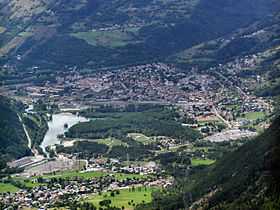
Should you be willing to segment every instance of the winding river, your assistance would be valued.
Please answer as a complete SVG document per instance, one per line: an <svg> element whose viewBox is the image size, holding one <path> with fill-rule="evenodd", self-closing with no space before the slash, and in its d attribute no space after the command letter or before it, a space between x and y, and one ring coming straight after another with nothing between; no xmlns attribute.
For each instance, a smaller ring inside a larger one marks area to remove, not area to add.
<svg viewBox="0 0 280 210"><path fill-rule="evenodd" d="M45 154L48 156L49 156L48 152L46 150L47 147L50 146L57 144L60 144L60 139L56 136L63 134L67 130L64 125L67 124L69 128L74 125L80 122L85 122L89 121L88 119L71 113L65 112L67 113L61 113L52 115L52 120L48 122L48 126L49 128L40 146Z"/></svg>

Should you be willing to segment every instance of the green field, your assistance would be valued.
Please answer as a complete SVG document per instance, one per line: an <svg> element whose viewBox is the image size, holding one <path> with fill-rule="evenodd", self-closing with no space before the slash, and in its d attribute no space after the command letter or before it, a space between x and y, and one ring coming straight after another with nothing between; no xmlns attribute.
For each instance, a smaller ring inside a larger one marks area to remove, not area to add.
<svg viewBox="0 0 280 210"><path fill-rule="evenodd" d="M110 147L110 148L114 146L118 146L120 145L124 146L128 146L127 143L121 141L121 140L114 138L108 138L104 139L99 139L97 142L101 144L104 144Z"/></svg>
<svg viewBox="0 0 280 210"><path fill-rule="evenodd" d="M250 112L245 114L245 118L249 120L253 120L253 121L258 119L262 119L266 116L264 112Z"/></svg>
<svg viewBox="0 0 280 210"><path fill-rule="evenodd" d="M98 195L90 197L87 201L92 203L97 207L99 208L99 202L103 200L108 199L112 201L111 206L119 207L120 208L124 207L125 209L126 210L133 210L135 205L142 203L147 203L151 202L152 197L151 196L152 192L158 190L155 188L147 188L142 187L138 188L135 188L135 191L134 191L127 189L120 190L120 194L119 195L115 194L116 195L112 197L109 192L101 194L103 195ZM130 206L129 204L130 201Z"/></svg>
<svg viewBox="0 0 280 210"><path fill-rule="evenodd" d="M65 172L62 172L54 174L46 175L42 176L42 177L47 179L52 178L60 178L69 179L75 177L80 177L86 179L101 177L109 175L115 176L116 179L120 180L124 180L128 178L133 179L133 178L137 178L142 179L140 178L144 178L148 177L143 175L137 174L133 174L115 173L110 173L102 172L98 171L81 173L77 171L69 171Z"/></svg>
<svg viewBox="0 0 280 210"><path fill-rule="evenodd" d="M0 183L0 193L11 192L11 193L16 192L19 190L18 188L11 184L5 183Z"/></svg>
<svg viewBox="0 0 280 210"><path fill-rule="evenodd" d="M143 134L139 133L129 133L128 136L134 139L134 140L144 144L148 144L152 143L152 142L151 138L150 138Z"/></svg>
<svg viewBox="0 0 280 210"><path fill-rule="evenodd" d="M193 166L206 165L210 165L216 162L214 161L216 160L207 159L193 158L191 160L191 165Z"/></svg>

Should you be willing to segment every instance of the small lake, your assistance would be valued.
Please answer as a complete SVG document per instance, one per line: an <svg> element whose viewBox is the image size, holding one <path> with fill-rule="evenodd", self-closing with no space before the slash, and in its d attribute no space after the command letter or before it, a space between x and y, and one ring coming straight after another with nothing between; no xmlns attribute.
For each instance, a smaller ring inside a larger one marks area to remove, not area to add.
<svg viewBox="0 0 280 210"><path fill-rule="evenodd" d="M69 128L74 125L80 122L85 122L89 121L88 119L71 113L61 113L57 114L53 114L52 116L52 120L48 122L48 126L49 128L40 146L45 154L46 153L48 157L48 153L46 151L46 147L57 144L60 144L60 139L56 136L63 134L67 131L67 128L65 128L65 124L67 124Z"/></svg>

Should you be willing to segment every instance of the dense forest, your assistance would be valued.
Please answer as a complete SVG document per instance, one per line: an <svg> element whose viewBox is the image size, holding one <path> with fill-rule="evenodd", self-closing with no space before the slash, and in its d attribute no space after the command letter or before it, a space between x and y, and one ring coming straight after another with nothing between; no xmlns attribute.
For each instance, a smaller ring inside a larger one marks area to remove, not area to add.
<svg viewBox="0 0 280 210"><path fill-rule="evenodd" d="M31 146L35 148L40 151L41 151L41 149L40 144L41 144L48 129L47 118L47 116L43 113L35 113L37 114L33 114L25 115L23 117L23 122L25 125L32 141L32 145Z"/></svg>
<svg viewBox="0 0 280 210"><path fill-rule="evenodd" d="M1 163L2 168L6 161L22 157L31 153L28 147L28 141L26 136L21 122L20 121L18 114L22 108L22 104L13 100L7 98L3 96L0 96L0 151L1 155L0 157Z"/></svg>
<svg viewBox="0 0 280 210"><path fill-rule="evenodd" d="M192 141L200 137L200 133L196 131L187 127L182 126L179 120L179 115L171 107L167 108L163 107L152 108L147 109L143 108L144 112L139 108L135 111L129 111L130 108L127 108L127 112L123 111L124 110L119 111L107 109L106 111L102 110L99 110L91 112L93 110L88 110L88 113L81 113L86 116L96 117L98 118L88 122L80 123L70 128L66 135L67 137L76 138L74 137L96 139L100 138L115 137L125 137L129 133L142 133L148 136L166 136L174 138L183 141Z"/></svg>

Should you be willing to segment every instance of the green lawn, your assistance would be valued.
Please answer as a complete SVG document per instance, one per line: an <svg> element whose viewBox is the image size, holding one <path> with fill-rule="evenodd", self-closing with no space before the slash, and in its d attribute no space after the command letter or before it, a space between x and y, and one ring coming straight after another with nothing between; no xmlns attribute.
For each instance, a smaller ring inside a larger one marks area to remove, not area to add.
<svg viewBox="0 0 280 210"><path fill-rule="evenodd" d="M152 142L151 138L150 138L143 134L139 133L129 133L128 136L134 139L134 140L144 144L148 144L152 143Z"/></svg>
<svg viewBox="0 0 280 210"><path fill-rule="evenodd" d="M10 184L6 183L8 184L4 183L0 183L0 193L11 192L11 193L16 192L20 189L14 186L15 185Z"/></svg>
<svg viewBox="0 0 280 210"><path fill-rule="evenodd" d="M104 139L99 139L97 142L101 144L104 144L110 147L110 148L114 146L118 146L120 145L124 146L128 146L127 143L121 141L121 140L114 138L108 138Z"/></svg>
<svg viewBox="0 0 280 210"><path fill-rule="evenodd" d="M250 112L245 114L245 118L249 120L253 120L262 119L266 116L264 112Z"/></svg>
<svg viewBox="0 0 280 210"><path fill-rule="evenodd" d="M206 165L210 165L216 162L214 161L216 160L207 159L193 158L192 157L191 162L192 166Z"/></svg>
<svg viewBox="0 0 280 210"><path fill-rule="evenodd" d="M112 174L113 175L119 180L123 180L128 178L132 179L133 178L137 178L142 179L140 178L144 178L148 177L143 175L137 174L133 174L115 173L109 173L97 171L82 173L81 173L77 171L68 171L66 172L61 172L54 174L48 175L44 175L43 178L66 178L64 179L75 177L80 177L86 179L100 177Z"/></svg>
<svg viewBox="0 0 280 210"><path fill-rule="evenodd" d="M86 201L93 203L98 209L99 207L99 202L103 200L108 199L112 201L111 206L114 206L120 208L124 207L125 209L126 210L133 210L135 205L142 203L147 203L151 202L152 197L151 196L152 192L158 189L154 188L146 188L146 191L144 187L138 187L140 188L135 188L135 191L134 191L127 189L120 190L120 194L118 196L116 193L114 197L110 196L110 192L104 193L101 195L96 195L91 197ZM130 205L127 203L130 202Z"/></svg>

